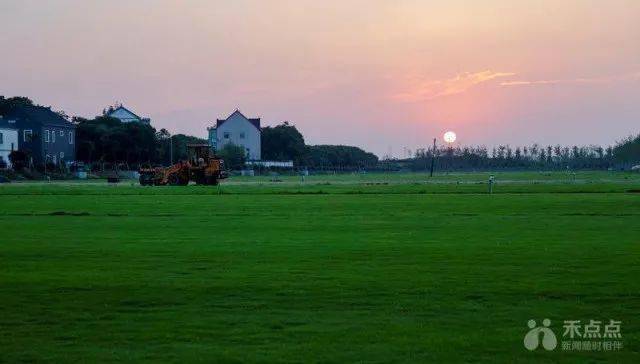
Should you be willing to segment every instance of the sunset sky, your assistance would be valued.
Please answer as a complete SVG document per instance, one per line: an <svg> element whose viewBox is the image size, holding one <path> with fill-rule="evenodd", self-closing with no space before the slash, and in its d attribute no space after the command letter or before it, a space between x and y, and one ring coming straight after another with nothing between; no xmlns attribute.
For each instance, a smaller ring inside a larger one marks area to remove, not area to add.
<svg viewBox="0 0 640 364"><path fill-rule="evenodd" d="M640 130L640 0L565 0L401 1L347 0L175 1L0 0L0 96L23 95L72 115L94 117L107 105L118 101L142 116L151 117L153 127L205 137L207 126L238 108L249 117L261 117L263 126L288 121L296 125L310 144L354 144L382 156L390 151L396 156L426 145L449 129L455 131L461 144L599 144L608 144Z"/></svg>

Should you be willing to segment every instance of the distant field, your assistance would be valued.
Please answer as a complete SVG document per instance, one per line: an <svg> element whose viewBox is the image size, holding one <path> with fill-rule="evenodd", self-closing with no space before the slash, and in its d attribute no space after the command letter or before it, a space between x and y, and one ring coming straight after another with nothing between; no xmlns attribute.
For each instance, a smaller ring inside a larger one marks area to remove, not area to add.
<svg viewBox="0 0 640 364"><path fill-rule="evenodd" d="M103 181L15 183L0 188L0 362L111 362L132 361L173 362L333 362L448 362L471 361L500 362L578 362L593 361L640 362L640 175L612 172L497 173L493 196L486 193L489 173L439 175L432 179L423 174L364 174L293 177L233 177L218 187L141 187L129 181L110 187ZM560 339L563 320L621 320L624 349L614 352L527 351L523 346L527 320L548 318Z"/></svg>
<svg viewBox="0 0 640 364"><path fill-rule="evenodd" d="M640 187L640 173L630 173L593 171L595 172L536 172L460 173L438 174L431 178L425 173L382 173L322 174L303 177L287 175L259 176L254 177L240 176L230 177L217 187L192 185L188 188L180 187L144 187L139 185L137 180L124 180L117 185L108 185L105 180L78 180L45 182L41 181L31 181L0 185L0 194L73 194L105 194L116 195L131 194L138 195L197 194L360 194L394 194L469 193L476 194L488 192L488 181L490 176L494 176L494 193L551 193L558 192L577 193L632 192Z"/></svg>

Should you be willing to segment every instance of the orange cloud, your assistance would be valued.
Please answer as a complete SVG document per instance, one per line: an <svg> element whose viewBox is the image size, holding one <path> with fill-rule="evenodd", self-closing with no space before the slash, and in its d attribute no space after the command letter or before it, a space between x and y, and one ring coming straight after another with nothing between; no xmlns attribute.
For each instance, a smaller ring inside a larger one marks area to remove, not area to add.
<svg viewBox="0 0 640 364"><path fill-rule="evenodd" d="M488 82L498 78L514 76L516 73L508 72L496 72L489 70L472 73L466 72L449 79L439 80L418 81L407 91L395 94L392 98L407 102L413 102L431 100L440 97L462 93L479 84Z"/></svg>
<svg viewBox="0 0 640 364"><path fill-rule="evenodd" d="M502 86L516 86L539 85L571 84L607 84L616 82L631 81L636 81L640 80L640 72L631 73L622 75L590 78L561 79L541 80L518 80L502 82L499 84Z"/></svg>

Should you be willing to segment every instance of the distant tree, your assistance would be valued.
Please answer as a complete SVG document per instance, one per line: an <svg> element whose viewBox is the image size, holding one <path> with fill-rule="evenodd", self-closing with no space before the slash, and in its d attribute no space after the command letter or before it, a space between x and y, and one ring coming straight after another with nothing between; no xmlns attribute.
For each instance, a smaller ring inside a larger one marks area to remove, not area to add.
<svg viewBox="0 0 640 364"><path fill-rule="evenodd" d="M261 148L262 159L269 160L293 160L296 165L300 164L306 157L305 141L302 135L295 126L290 125L287 121L274 127L269 126L262 129L261 140L262 147Z"/></svg>
<svg viewBox="0 0 640 364"><path fill-rule="evenodd" d="M171 162L171 151L172 145L169 143L173 142L170 140L171 136L167 129L163 128L160 131L156 132L157 148L157 160L164 164L167 164Z"/></svg>
<svg viewBox="0 0 640 364"><path fill-rule="evenodd" d="M245 149L244 147L236 145L232 143L229 143L224 145L221 149L217 151L217 155L223 159L225 164L226 168L233 170L239 170L243 168L246 160Z"/></svg>
<svg viewBox="0 0 640 364"><path fill-rule="evenodd" d="M148 124L137 122L130 122L128 123L123 123L121 127L116 134L119 138L122 148L119 154L121 160L131 163L137 164L146 161L157 159L156 150L157 152L156 133L155 129Z"/></svg>
<svg viewBox="0 0 640 364"><path fill-rule="evenodd" d="M7 113L12 109L16 107L25 106L32 106L34 105L33 101L26 97L11 97L9 98L0 98L0 115Z"/></svg>
<svg viewBox="0 0 640 364"><path fill-rule="evenodd" d="M132 164L137 164L157 160L157 146L155 130L150 125L141 123L123 123L118 119L104 116L100 116L93 119L73 118L76 125L76 142L77 146L76 155L76 160L87 162L101 161L112 162L126 162Z"/></svg>
<svg viewBox="0 0 640 364"><path fill-rule="evenodd" d="M517 147L515 151L515 159L516 161L520 161L522 159L522 155L521 148L519 147Z"/></svg>
<svg viewBox="0 0 640 364"><path fill-rule="evenodd" d="M173 162L176 162L180 160L187 160L189 157L187 147L188 144L208 144L208 140L183 134L177 134L164 139L164 142L160 139L159 143L162 147L162 163L166 165L171 164L171 148L173 148Z"/></svg>
<svg viewBox="0 0 640 364"><path fill-rule="evenodd" d="M640 133L636 136L630 136L617 143L617 145L612 148L611 152L616 162L621 163L640 163Z"/></svg>
<svg viewBox="0 0 640 364"><path fill-rule="evenodd" d="M536 159L538 158L539 154L539 145L536 143L534 143L529 149L529 153L531 158L535 160Z"/></svg>
<svg viewBox="0 0 640 364"><path fill-rule="evenodd" d="M66 120L69 120L70 118L69 116L65 111L61 110L60 111L56 111L57 114L61 117Z"/></svg>
<svg viewBox="0 0 640 364"><path fill-rule="evenodd" d="M513 152L510 146L508 144L506 147L506 159L510 161L513 159Z"/></svg>
<svg viewBox="0 0 640 364"><path fill-rule="evenodd" d="M605 150L605 158L612 162L613 159L613 148L612 146L608 146Z"/></svg>
<svg viewBox="0 0 640 364"><path fill-rule="evenodd" d="M158 140L165 140L171 137L171 135L168 131L167 129L163 128L155 134Z"/></svg>
<svg viewBox="0 0 640 364"><path fill-rule="evenodd" d="M577 145L576 147L575 144L572 148L572 155L571 155L573 159L578 159L580 156L580 150Z"/></svg>
<svg viewBox="0 0 640 364"><path fill-rule="evenodd" d="M113 105L110 105L104 108L102 112L102 116L106 116L117 109L122 106L122 104L116 101Z"/></svg>
<svg viewBox="0 0 640 364"><path fill-rule="evenodd" d="M564 162L568 162L571 156L570 155L570 148L566 146L564 147L562 147L561 155Z"/></svg>
<svg viewBox="0 0 640 364"><path fill-rule="evenodd" d="M314 146L308 146L309 158L307 165L313 168L353 169L362 168L374 168L378 162L378 157L357 147L338 145L318 145Z"/></svg>

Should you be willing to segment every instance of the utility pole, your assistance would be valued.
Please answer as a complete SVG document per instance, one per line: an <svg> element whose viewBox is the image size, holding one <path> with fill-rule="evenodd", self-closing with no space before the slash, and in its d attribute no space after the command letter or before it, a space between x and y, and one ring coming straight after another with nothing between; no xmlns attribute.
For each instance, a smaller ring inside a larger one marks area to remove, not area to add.
<svg viewBox="0 0 640 364"><path fill-rule="evenodd" d="M431 162L430 173L430 177L433 177L435 160L436 148L436 138L434 138L433 141L433 149Z"/></svg>
<svg viewBox="0 0 640 364"><path fill-rule="evenodd" d="M172 138L173 136L171 135L169 139L170 141L170 165L173 165L173 147Z"/></svg>

